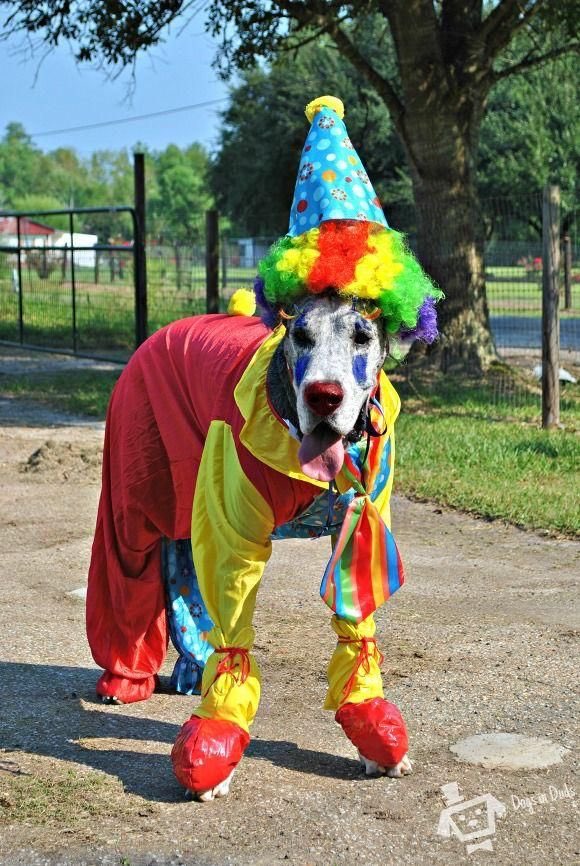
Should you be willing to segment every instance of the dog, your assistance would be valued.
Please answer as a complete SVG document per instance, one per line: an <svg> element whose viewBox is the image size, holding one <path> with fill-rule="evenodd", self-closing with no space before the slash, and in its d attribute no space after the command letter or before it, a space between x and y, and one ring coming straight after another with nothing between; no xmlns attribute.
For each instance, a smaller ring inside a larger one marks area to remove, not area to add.
<svg viewBox="0 0 580 866"><path fill-rule="evenodd" d="M401 401L382 370L391 337L432 342L437 336L435 303L442 295L420 268L400 234L390 229L371 182L347 134L341 100L325 95L305 108L310 127L302 154L287 235L275 242L259 266L253 293L235 293L227 315L200 316L175 322L153 335L133 355L115 387L107 413L101 494L87 592L87 634L95 662L104 669L96 691L106 702L144 701L153 693L166 650L168 629L180 655L174 678L181 691L201 693L201 702L179 733L171 754L176 779L200 801L225 795L250 739L248 732L260 699L260 672L251 651L255 640L252 620L258 587L275 538L331 534L334 546L319 589L338 640L328 667L328 691L325 704L357 749L366 772L398 777L411 773L406 726L398 709L384 698L373 613L403 583L403 568L390 527L389 503L393 480L394 426Z"/></svg>
<svg viewBox="0 0 580 866"><path fill-rule="evenodd" d="M399 401L382 370L389 345L382 318L372 319L350 301L328 293L304 299L273 333L258 318L208 315L178 321L157 332L136 351L116 385L107 414L102 489L90 570L87 603L87 632L95 660L105 669L96 688L101 697L121 703L146 699L154 690L168 640L160 550L163 539L192 538L193 555L205 603L216 626L210 640L215 651L204 670L203 703L179 735L172 758L178 779L201 800L225 795L231 775L249 740L247 729L259 701L259 673L250 652L253 639L251 621L257 585L271 549L270 536L308 510L338 476L349 448L364 447L372 399L382 406L387 441L391 442ZM372 616L358 626L333 616L333 626L338 633L334 678L327 702L357 747L367 772L401 776L411 771L404 723L395 707L383 700ZM376 493L387 521L392 474L388 471ZM217 729L228 746L226 757L207 752ZM374 716L356 719L348 715L361 706L374 707ZM220 607L219 595L234 586L235 603ZM340 700L347 681L352 679L345 703Z"/></svg>

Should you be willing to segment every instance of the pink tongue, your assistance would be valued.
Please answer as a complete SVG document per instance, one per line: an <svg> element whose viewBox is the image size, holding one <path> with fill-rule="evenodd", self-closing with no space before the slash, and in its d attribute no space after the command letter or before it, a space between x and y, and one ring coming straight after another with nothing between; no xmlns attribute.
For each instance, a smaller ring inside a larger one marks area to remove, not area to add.
<svg viewBox="0 0 580 866"><path fill-rule="evenodd" d="M301 443L298 456L302 470L305 475L320 481L331 481L336 477L342 467L344 460L344 447L342 441L342 437L324 426L320 426L311 433L304 436Z"/></svg>

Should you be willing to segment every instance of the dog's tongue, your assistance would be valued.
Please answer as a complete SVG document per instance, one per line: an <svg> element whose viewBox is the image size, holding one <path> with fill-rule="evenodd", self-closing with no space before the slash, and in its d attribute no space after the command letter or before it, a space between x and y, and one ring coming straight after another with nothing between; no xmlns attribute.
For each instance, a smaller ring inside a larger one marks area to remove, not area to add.
<svg viewBox="0 0 580 866"><path fill-rule="evenodd" d="M341 436L322 423L311 433L303 436L298 455L301 467L304 474L316 480L329 482L334 479L341 469L344 461L344 448Z"/></svg>

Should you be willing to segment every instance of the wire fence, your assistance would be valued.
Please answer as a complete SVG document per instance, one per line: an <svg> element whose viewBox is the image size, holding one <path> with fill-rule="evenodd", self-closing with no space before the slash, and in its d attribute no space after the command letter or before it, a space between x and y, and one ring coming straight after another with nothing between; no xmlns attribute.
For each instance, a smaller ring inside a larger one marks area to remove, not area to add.
<svg viewBox="0 0 580 866"><path fill-rule="evenodd" d="M0 234L0 336L2 340L123 360L128 358L135 346L135 278L132 246L117 239L89 250L46 249L46 240L30 237L30 246L20 253L20 275L17 254ZM541 357L542 277L542 230L541 195L532 195L519 199L510 198L482 201L481 220L485 258L485 279L492 334L500 357L524 370L527 378L523 380L498 372L480 385L492 403L520 406L540 404L540 389L534 389ZM149 334L176 319L206 312L206 245L201 221L196 242L188 243L149 238L147 245L147 294ZM568 218L564 235L561 278L560 335L563 362L572 365L580 363L580 252L576 222ZM222 231L219 247L219 309L225 310L235 288L252 286L258 265L274 238L232 237ZM416 246L416 215L413 208L405 207L390 213L391 223L407 233L410 246Z"/></svg>

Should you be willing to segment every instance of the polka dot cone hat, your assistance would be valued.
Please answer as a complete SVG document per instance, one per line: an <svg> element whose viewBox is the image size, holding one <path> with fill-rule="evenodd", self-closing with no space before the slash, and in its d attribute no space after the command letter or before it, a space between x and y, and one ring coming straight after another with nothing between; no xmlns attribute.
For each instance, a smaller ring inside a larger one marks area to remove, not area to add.
<svg viewBox="0 0 580 866"><path fill-rule="evenodd" d="M308 104L305 113L311 125L302 153L291 210L288 236L296 237L328 220L344 219L373 222L388 227L381 205L362 163L350 140L346 127L343 121L344 107L340 99L330 96L322 96Z"/></svg>

